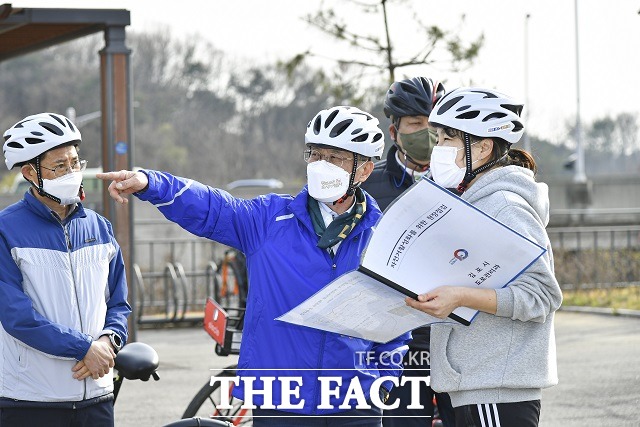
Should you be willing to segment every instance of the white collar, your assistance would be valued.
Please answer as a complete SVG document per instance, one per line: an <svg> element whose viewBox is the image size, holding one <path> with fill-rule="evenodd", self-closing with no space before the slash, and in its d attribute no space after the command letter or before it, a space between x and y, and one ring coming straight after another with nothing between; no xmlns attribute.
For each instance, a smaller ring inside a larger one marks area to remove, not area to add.
<svg viewBox="0 0 640 427"><path fill-rule="evenodd" d="M400 155L400 151L398 150L395 157L397 162L400 166L402 168L406 171L407 174L411 175L414 179L416 181L420 180L422 178L426 175L428 174L430 169L428 168L424 171L418 171L410 168L406 166L399 156ZM429 177L430 175L426 176Z"/></svg>
<svg viewBox="0 0 640 427"><path fill-rule="evenodd" d="M341 215L336 212L330 209L326 204L321 202L317 202L319 205L322 216L326 227L328 227L331 222L338 216ZM354 209L355 203L355 197L351 206L345 213L350 212Z"/></svg>

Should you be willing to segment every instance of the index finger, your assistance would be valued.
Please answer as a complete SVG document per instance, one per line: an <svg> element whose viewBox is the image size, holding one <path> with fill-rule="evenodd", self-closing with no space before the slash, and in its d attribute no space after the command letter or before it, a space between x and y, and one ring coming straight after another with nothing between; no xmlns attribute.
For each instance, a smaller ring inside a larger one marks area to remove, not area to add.
<svg viewBox="0 0 640 427"><path fill-rule="evenodd" d="M123 170L119 171L115 171L98 173L96 174L96 178L107 181L111 180L118 181L124 180L127 179L127 171Z"/></svg>

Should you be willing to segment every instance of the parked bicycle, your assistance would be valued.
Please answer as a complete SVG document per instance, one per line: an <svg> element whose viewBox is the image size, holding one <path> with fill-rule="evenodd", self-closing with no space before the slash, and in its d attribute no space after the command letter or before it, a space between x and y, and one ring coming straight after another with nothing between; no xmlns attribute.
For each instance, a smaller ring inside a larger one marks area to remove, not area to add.
<svg viewBox="0 0 640 427"><path fill-rule="evenodd" d="M148 381L152 377L156 382L160 379L157 371L159 364L159 359L155 350L147 344L139 342L134 342L124 346L121 351L117 354L115 361L114 374L114 406L116 401L124 379ZM167 424L165 427L229 427L232 425L223 421L195 418L189 418Z"/></svg>
<svg viewBox="0 0 640 427"><path fill-rule="evenodd" d="M230 307L235 306L244 308L246 305L248 286L245 255L240 251L233 249L227 249L224 253L224 255L218 266L218 276L214 282L214 293L213 298L225 307Z"/></svg>
<svg viewBox="0 0 640 427"><path fill-rule="evenodd" d="M205 309L204 328L207 332L216 342L215 352L220 356L239 355L244 321L245 308L236 307L222 307L214 299L209 298ZM221 402L222 393L228 391L220 389L222 383L207 381L192 399L181 418L202 417L227 422L235 426L240 425L247 426L252 425L251 411L241 407L243 401L232 396L233 383L227 393L231 409L219 409L218 406ZM233 364L220 370L214 377L235 377L237 365Z"/></svg>

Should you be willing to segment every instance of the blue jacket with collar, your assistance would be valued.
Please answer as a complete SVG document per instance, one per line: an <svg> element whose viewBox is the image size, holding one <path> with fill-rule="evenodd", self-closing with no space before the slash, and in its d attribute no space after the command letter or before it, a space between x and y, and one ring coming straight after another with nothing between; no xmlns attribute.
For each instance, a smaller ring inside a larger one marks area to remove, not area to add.
<svg viewBox="0 0 640 427"><path fill-rule="evenodd" d="M109 394L114 389L111 375L95 380L89 378L81 382L73 378L71 368L86 355L92 341L108 330L117 333L125 343L127 336L127 317L131 311L127 301L127 288L123 259L109 222L101 216L79 204L73 212L62 221L27 190L24 199L0 211L0 398L30 402L65 402L85 400Z"/></svg>
<svg viewBox="0 0 640 427"><path fill-rule="evenodd" d="M249 200L236 198L225 192L193 181L154 171L145 171L149 179L148 190L136 195L141 199L151 201L167 218L193 233L241 250L246 255L249 284L249 290L238 373L239 377L258 377L253 386L254 390L265 389L261 377L300 377L300 399L291 398L293 404L305 401L301 408L283 410L304 414L322 414L342 411L338 407L344 400L351 381L356 377L366 394L375 379L382 376L399 376L402 370L401 363L410 334L405 334L386 344L382 344L282 322L275 319L298 305L337 277L358 267L361 254L381 213L368 194L366 213L340 245L333 259L327 251L317 247L318 237L315 232L307 208L308 193L306 187L296 196L270 194ZM319 376L340 377L339 398L330 398L333 409L316 409L321 402ZM276 380L273 384L272 403L277 406L281 403L281 383ZM235 397L245 399L245 385L241 382L234 390ZM254 395L253 404L262 405L264 401L261 395ZM388 380L384 386L390 390L392 386ZM378 364L385 357L386 365Z"/></svg>

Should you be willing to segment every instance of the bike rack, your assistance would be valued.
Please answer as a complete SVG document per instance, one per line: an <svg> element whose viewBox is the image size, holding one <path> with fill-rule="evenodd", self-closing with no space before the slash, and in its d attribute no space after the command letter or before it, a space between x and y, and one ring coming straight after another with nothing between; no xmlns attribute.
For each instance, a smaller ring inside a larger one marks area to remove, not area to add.
<svg viewBox="0 0 640 427"><path fill-rule="evenodd" d="M145 296L145 289L144 278L141 270L138 264L133 264L134 275L135 279L134 286L136 286L136 294L138 306L137 309L137 319L142 319L143 315ZM135 306L133 309L136 310Z"/></svg>
<svg viewBox="0 0 640 427"><path fill-rule="evenodd" d="M153 271L143 272L138 264L133 264L133 280L136 287L138 298L135 309L137 314L137 323L141 325L192 323L201 322L203 318L200 312L196 314L193 310L199 308L200 300L204 296L203 305L207 297L212 297L220 302L223 283L221 281L220 265L213 261L208 261L204 270L197 270L187 271L181 262L167 262L161 271ZM233 320L234 308L244 308L245 291L241 285L235 290L235 284L230 286L229 292L233 293L234 300L228 304ZM238 281L242 274L234 262L230 262L226 265L231 275Z"/></svg>
<svg viewBox="0 0 640 427"><path fill-rule="evenodd" d="M144 315L144 311L145 307L154 306L154 286L144 286L144 275L138 267L134 265L134 271L136 275L136 282L141 285L142 289L141 295L148 288L148 296L149 304L145 305L145 296L140 296L140 304L139 309L138 324L160 324L173 323L178 320L178 313L180 305L178 299L178 288L181 287L179 277L173 264L167 263L162 273L147 273L146 278L162 278L163 280L164 310L164 318L153 318L152 315Z"/></svg>
<svg viewBox="0 0 640 427"><path fill-rule="evenodd" d="M219 268L215 262L211 261L207 264L205 271L205 283L207 294L212 296L215 300L219 300L220 286L221 286L218 272Z"/></svg>
<svg viewBox="0 0 640 427"><path fill-rule="evenodd" d="M169 296L169 291L171 291L171 299L173 303L173 313L171 319L168 321L173 322L177 320L178 314L178 302L176 289L177 287L178 277L174 265L170 263L167 263L164 270L165 300L167 303L170 301ZM168 319L170 313L170 306L168 303L166 306L166 314Z"/></svg>

